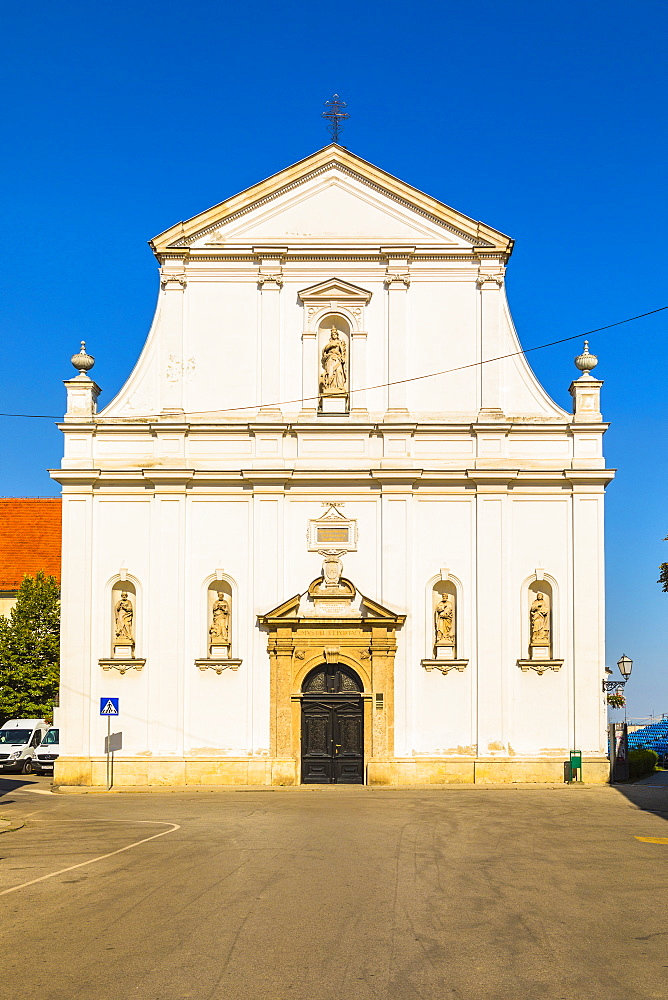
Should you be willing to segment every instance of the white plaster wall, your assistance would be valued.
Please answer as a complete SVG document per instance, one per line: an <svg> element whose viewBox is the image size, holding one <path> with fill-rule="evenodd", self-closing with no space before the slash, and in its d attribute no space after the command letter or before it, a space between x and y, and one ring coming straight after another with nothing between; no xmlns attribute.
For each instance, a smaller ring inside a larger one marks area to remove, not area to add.
<svg viewBox="0 0 668 1000"><path fill-rule="evenodd" d="M184 743L185 750L208 748L249 752L253 750L253 677L258 674L268 680L268 654L260 655L262 644L258 639L250 597L253 589L252 538L252 502L246 499L212 497L188 500L187 506L186 569L185 655L182 670L185 676ZM243 661L238 671L226 670L219 676L211 670L201 671L195 667L195 659L208 656L207 587L217 570L222 570L224 577L232 586L232 657ZM261 716L256 723L266 729L268 722ZM260 744L267 746L266 738Z"/></svg>
<svg viewBox="0 0 668 1000"><path fill-rule="evenodd" d="M194 414L246 408L283 401L286 414L300 411L303 307L296 293L318 281L335 276L371 291L372 299L365 309L367 386L380 385L388 380L388 343L394 335L387 323L387 291L383 284L386 265L380 263L373 269L329 263L294 278L288 271L279 296L279 324L272 336L278 341L279 387L280 400L262 399L260 319L260 292L253 269L243 275L222 263L199 274L195 266L185 289L163 289L148 346L126 388L104 409L104 415L158 413L171 402ZM498 298L500 333L492 347L481 346L479 320L481 290L476 286L477 269L443 268L420 274L420 264L414 264L412 285L406 292L406 342L403 377L408 378L473 364L478 360L520 351L502 288L486 292ZM480 370L473 368L412 383L406 385L406 404L410 412L470 417L481 408ZM543 391L522 355L489 365L500 381L498 403L508 414L562 418L566 415ZM169 357L195 363L180 385L166 382L166 369ZM367 408L374 413L387 409L387 389L376 389L368 395ZM170 332L174 323L182 323L180 339Z"/></svg>
<svg viewBox="0 0 668 1000"><path fill-rule="evenodd" d="M574 688L574 665L572 651L572 598L570 550L571 518L569 497L514 498L510 505L507 543L510 552L509 567L509 585L506 606L511 654L508 661L508 743L513 752L523 754L539 753L549 749L567 749L570 745ZM533 671L523 672L516 666L516 660L529 658L529 622L527 582L536 579L536 570L542 570L552 584L552 657L565 660L558 672L547 671L541 677Z"/></svg>
<svg viewBox="0 0 668 1000"><path fill-rule="evenodd" d="M563 751L574 743L590 753L603 745L598 693L602 669L598 538L588 538L588 558L574 567L570 545L574 504L580 532L600 530L600 497L585 497L431 496L421 499L397 491L380 497L339 492L335 498L323 493L293 497L270 495L242 498L237 495L126 497L66 500L64 519L66 551L63 580L63 724L70 753L101 753L107 722L98 715L99 697L119 696L125 752L174 754L209 749L236 754L268 750L269 668L265 637L255 618L306 587L320 573L320 556L306 551L306 522L322 513L323 497L345 500L345 514L358 520L359 547L344 557L344 571L361 592L408 616L398 635L395 681L395 751L399 755L469 752L477 745L481 755L530 754ZM426 672L419 661L432 655L431 587L444 568L458 585L458 657L470 661L463 673ZM200 672L193 661L206 654L206 588L219 569L233 587L233 656L243 661L239 671ZM542 570L553 585L553 657L565 660L559 673L523 673L515 662L528 654L526 586ZM143 672L103 672L96 661L111 654L111 584L125 568L136 586L136 653L147 661ZM574 593L587 593L583 613L573 615Z"/></svg>
<svg viewBox="0 0 668 1000"><path fill-rule="evenodd" d="M90 543L93 553L90 570L92 578L91 599L92 640L90 654L91 691L90 718L90 744L85 753L103 754L108 721L99 715L100 698L119 697L120 717L112 720L112 732L122 731L124 747L131 748L132 752L144 752L152 748L151 719L158 707L152 702L151 679L148 671L130 671L122 677L114 670L104 672L97 662L101 658L109 658L112 653L113 627L113 600L111 588L124 568L132 578L136 588L135 619L136 657L145 657L155 641L151 633L152 597L150 587L152 507L154 502L148 497L107 497L93 499ZM164 581L172 600L175 596L171 581Z"/></svg>
<svg viewBox="0 0 668 1000"><path fill-rule="evenodd" d="M409 605L413 610L410 619L409 659L414 697L411 731L407 733L402 752L424 754L470 748L476 743L476 662L475 631L476 613L475 590L475 507L473 498L432 497L414 501L413 512L415 539L413 562L413 584ZM457 657L470 660L465 672L452 671L444 676L439 671L427 672L420 664L421 659L433 657L433 616L431 598L433 583L440 579L442 568L458 581L457 608Z"/></svg>

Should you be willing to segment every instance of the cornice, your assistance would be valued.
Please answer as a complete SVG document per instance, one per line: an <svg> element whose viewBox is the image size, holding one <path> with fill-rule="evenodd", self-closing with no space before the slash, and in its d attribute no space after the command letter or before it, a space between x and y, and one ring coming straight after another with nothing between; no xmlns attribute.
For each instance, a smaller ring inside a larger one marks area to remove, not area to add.
<svg viewBox="0 0 668 1000"><path fill-rule="evenodd" d="M602 492L614 477L616 470L608 469L492 469L381 468L315 469L286 467L281 469L271 468L204 470L153 468L116 470L94 469L66 469L50 470L51 477L62 485L64 492L133 490L142 494L167 492L190 493L199 489L224 488L245 491L279 493L289 490L339 484L339 488L362 488L406 493L447 488L469 493L473 490L484 493L520 493L524 490L546 488L557 491Z"/></svg>
<svg viewBox="0 0 668 1000"><path fill-rule="evenodd" d="M605 488L614 479L617 469L571 469L564 471L563 475L565 480L573 487L596 487L600 489Z"/></svg>
<svg viewBox="0 0 668 1000"><path fill-rule="evenodd" d="M604 434L610 427L610 422L603 422L581 423L569 422L567 428L567 432L572 436L583 432L588 434L595 433Z"/></svg>
<svg viewBox="0 0 668 1000"><path fill-rule="evenodd" d="M487 469L478 468L474 469L466 469L465 474L466 478L477 487L509 487L518 477L519 473L519 469Z"/></svg>
<svg viewBox="0 0 668 1000"><path fill-rule="evenodd" d="M359 263L382 264L386 263L386 258L371 250L338 248L333 249L326 243L309 251L301 245L297 249L289 250L285 257L284 267L288 267L292 263L315 263L322 262L336 264L352 264ZM250 264L257 263L257 258L245 248L240 248L238 252L230 252L228 247L224 253L213 253L210 248L205 249L193 248L188 257L188 263L229 263ZM414 255L411 261L424 263L435 262L458 262L477 266L478 260L473 255L473 250L462 249L445 254L441 249L432 253L423 251ZM167 252L161 251L157 253L160 263L172 258Z"/></svg>
<svg viewBox="0 0 668 1000"><path fill-rule="evenodd" d="M192 482L195 470L191 469L180 469L153 468L141 470L142 476L146 482L151 484L154 489L184 489Z"/></svg>
<svg viewBox="0 0 668 1000"><path fill-rule="evenodd" d="M48 470L50 477L61 485L64 489L75 487L87 487L92 489L102 475L101 470L95 469L56 469L54 470Z"/></svg>
<svg viewBox="0 0 668 1000"><path fill-rule="evenodd" d="M180 433L188 435L229 435L237 437L241 434L251 435L261 432L288 434L369 434L400 433L429 436L446 434L458 437L462 435L500 434L504 436L553 436L560 433L571 437L576 434L604 433L609 427L609 423L576 424L569 421L550 421L530 422L507 420L502 422L480 423L474 420L452 421L421 421L389 422L374 420L352 420L349 416L344 423L325 422L318 418L311 420L250 420L246 417L237 420L201 421L184 419L172 420L154 416L132 417L127 416L109 417L94 417L87 421L60 423L56 425L64 433L91 433L96 436L145 433L153 437L162 433Z"/></svg>

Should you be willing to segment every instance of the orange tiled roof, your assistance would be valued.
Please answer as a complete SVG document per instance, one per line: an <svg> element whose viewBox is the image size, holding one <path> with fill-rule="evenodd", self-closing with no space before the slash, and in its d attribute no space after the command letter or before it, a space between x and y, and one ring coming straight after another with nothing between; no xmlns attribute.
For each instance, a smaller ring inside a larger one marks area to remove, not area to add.
<svg viewBox="0 0 668 1000"><path fill-rule="evenodd" d="M0 591L17 591L25 574L34 575L40 569L60 580L61 560L61 511L62 503L60 498L0 498Z"/></svg>

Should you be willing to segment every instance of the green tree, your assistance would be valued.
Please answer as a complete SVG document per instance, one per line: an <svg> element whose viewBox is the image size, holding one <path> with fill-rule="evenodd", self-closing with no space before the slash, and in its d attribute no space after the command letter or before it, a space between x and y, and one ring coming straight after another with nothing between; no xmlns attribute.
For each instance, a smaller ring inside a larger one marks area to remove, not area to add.
<svg viewBox="0 0 668 1000"><path fill-rule="evenodd" d="M660 567L660 574L659 578L657 582L661 584L663 592L668 592L668 563L661 563L659 569Z"/></svg>
<svg viewBox="0 0 668 1000"><path fill-rule="evenodd" d="M659 578L657 582L662 585L663 592L668 592L668 563L664 562L665 563L660 564L660 574ZM668 541L668 536L663 539Z"/></svg>
<svg viewBox="0 0 668 1000"><path fill-rule="evenodd" d="M59 684L59 653L60 605L58 584L55 578L39 571L35 577L25 575L18 592L17 602L7 618L0 617L0 717L5 719L39 717L51 718Z"/></svg>

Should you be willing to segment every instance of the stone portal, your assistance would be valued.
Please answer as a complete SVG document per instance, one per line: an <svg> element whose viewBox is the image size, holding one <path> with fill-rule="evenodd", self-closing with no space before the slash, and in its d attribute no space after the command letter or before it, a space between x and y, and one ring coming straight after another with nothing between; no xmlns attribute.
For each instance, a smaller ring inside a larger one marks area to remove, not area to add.
<svg viewBox="0 0 668 1000"><path fill-rule="evenodd" d="M324 664L336 664L337 670L350 677L358 678L361 687L363 746L363 779L367 784L381 780L394 756L394 661L396 650L396 630L403 625L406 616L397 614L360 594L349 580L340 577L336 595L323 578L313 581L304 595L297 595L269 613L258 617L259 624L266 630L271 665L270 710L270 754L274 761L273 783L297 784L304 780L302 769L302 704L310 695L304 688L308 678L313 677Z"/></svg>

